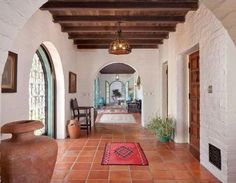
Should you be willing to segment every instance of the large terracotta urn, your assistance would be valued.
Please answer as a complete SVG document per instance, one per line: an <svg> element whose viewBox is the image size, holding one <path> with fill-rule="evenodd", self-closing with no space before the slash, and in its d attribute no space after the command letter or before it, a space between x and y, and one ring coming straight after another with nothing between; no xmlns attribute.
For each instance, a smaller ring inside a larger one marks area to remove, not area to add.
<svg viewBox="0 0 236 183"><path fill-rule="evenodd" d="M43 127L43 123L39 121L33 120L27 120L23 121L18 121L5 124L1 128L1 133L11 133L13 138L7 139L2 141L0 145L1 153L1 179L2 183L50 183L57 156L57 151L58 149L56 141L48 137L44 136L35 136L34 131Z"/></svg>

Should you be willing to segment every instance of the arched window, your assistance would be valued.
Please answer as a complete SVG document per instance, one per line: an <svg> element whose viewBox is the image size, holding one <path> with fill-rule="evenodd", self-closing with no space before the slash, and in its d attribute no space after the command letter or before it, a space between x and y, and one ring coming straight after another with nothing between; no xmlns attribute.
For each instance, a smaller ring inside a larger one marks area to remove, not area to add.
<svg viewBox="0 0 236 183"><path fill-rule="evenodd" d="M53 69L49 59L49 57L45 49L41 46L40 47L36 52L33 57L32 66L30 71L29 88L29 119L35 120L39 120L43 122L44 126L43 128L35 131L36 136L37 135L43 135L54 136L54 127L55 129L54 122L54 102L55 104L54 95L54 84Z"/></svg>
<svg viewBox="0 0 236 183"><path fill-rule="evenodd" d="M130 100L129 97L129 81L126 81L125 86L125 95L126 95L125 99L126 101Z"/></svg>
<svg viewBox="0 0 236 183"><path fill-rule="evenodd" d="M107 105L110 103L110 89L109 82L107 81L105 81L105 101Z"/></svg>
<svg viewBox="0 0 236 183"><path fill-rule="evenodd" d="M94 106L96 109L99 105L100 91L100 83L99 78L96 78L94 81Z"/></svg>
<svg viewBox="0 0 236 183"><path fill-rule="evenodd" d="M118 80L114 81L111 83L109 88L110 92L110 103L113 104L117 103L118 102L117 99L122 100L126 99L125 98L125 86L123 82ZM115 97L114 92L114 90L118 90L116 91L120 92L121 96L119 97Z"/></svg>

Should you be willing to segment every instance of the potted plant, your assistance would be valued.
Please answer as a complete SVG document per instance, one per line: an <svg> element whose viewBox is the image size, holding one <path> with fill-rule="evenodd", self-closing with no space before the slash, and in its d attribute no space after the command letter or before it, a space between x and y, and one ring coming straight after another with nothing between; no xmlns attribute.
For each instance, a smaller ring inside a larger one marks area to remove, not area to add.
<svg viewBox="0 0 236 183"><path fill-rule="evenodd" d="M147 128L155 132L159 140L159 141L164 142L168 142L170 139L173 133L174 127L174 122L172 118L166 118L156 117L152 119L147 126Z"/></svg>
<svg viewBox="0 0 236 183"><path fill-rule="evenodd" d="M114 89L116 90L112 90L113 94L113 97L121 97L122 96L118 89Z"/></svg>
<svg viewBox="0 0 236 183"><path fill-rule="evenodd" d="M119 91L118 89L114 89L116 90L112 90L113 94L112 97L116 104L118 101L118 97L119 99L122 95Z"/></svg>

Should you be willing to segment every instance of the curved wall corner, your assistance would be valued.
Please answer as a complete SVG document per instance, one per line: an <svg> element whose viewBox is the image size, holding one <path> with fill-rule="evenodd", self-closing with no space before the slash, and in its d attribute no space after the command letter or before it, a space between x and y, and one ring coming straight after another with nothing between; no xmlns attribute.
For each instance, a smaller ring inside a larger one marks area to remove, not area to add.
<svg viewBox="0 0 236 183"><path fill-rule="evenodd" d="M48 0L34 0L22 1L16 0L12 0L10 1L0 1L0 13L1 11L0 18L0 74L0 81L2 78L2 73L4 68L8 53L16 36L20 30L33 14ZM0 120L2 124L1 115L1 109L0 111ZM1 94L0 97L0 103L2 106L1 101ZM0 110L2 107L1 105Z"/></svg>
<svg viewBox="0 0 236 183"><path fill-rule="evenodd" d="M48 50L52 60L55 71L56 79L56 98L57 102L56 109L56 138L59 139L64 139L66 135L65 136L66 131L65 126L65 86L63 69L61 59L59 54L55 46L50 42L43 42L43 44L47 49Z"/></svg>
<svg viewBox="0 0 236 183"><path fill-rule="evenodd" d="M211 10L211 11L223 25L228 32L235 45L236 45L236 1L234 0L216 0L212 1L208 0L202 0L202 2L207 8Z"/></svg>

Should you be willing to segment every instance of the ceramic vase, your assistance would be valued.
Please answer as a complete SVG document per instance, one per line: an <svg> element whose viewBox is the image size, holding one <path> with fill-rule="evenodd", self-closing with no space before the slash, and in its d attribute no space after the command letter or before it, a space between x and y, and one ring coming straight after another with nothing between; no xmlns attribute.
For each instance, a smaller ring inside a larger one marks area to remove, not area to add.
<svg viewBox="0 0 236 183"><path fill-rule="evenodd" d="M68 123L68 131L70 138L74 139L79 138L80 134L80 125L79 121L75 120L69 120Z"/></svg>

